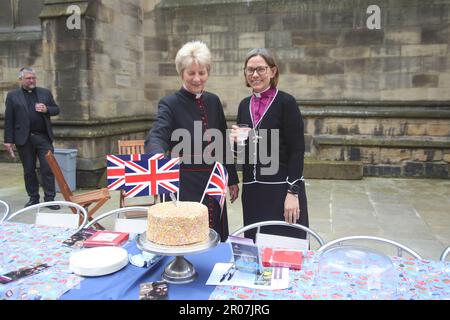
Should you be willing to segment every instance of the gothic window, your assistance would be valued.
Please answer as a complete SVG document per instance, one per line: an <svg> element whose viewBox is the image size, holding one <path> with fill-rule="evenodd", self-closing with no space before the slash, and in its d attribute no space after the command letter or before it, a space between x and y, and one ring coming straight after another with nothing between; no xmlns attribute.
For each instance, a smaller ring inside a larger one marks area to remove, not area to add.
<svg viewBox="0 0 450 320"><path fill-rule="evenodd" d="M13 29L25 29L23 30L32 29L40 29L40 22L39 15L42 11L44 0L0 0L0 30L9 31Z"/></svg>

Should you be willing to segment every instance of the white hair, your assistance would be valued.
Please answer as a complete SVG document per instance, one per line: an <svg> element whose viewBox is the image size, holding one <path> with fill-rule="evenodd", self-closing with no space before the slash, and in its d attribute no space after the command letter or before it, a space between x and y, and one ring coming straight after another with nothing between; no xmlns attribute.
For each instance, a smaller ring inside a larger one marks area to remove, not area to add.
<svg viewBox="0 0 450 320"><path fill-rule="evenodd" d="M36 75L35 71L30 67L22 67L19 71L19 79L22 79L25 74L28 73L33 73L31 74Z"/></svg>
<svg viewBox="0 0 450 320"><path fill-rule="evenodd" d="M211 55L210 51L205 43L200 41L192 41L185 43L182 47L177 53L175 60L176 69L179 75L182 75L183 71L189 66L195 63L206 68L209 74L211 67Z"/></svg>

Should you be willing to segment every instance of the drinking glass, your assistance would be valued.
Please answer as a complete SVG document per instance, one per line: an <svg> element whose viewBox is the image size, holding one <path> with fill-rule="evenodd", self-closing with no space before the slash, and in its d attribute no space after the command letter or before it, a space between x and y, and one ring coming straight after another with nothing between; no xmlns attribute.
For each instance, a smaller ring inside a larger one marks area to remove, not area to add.
<svg viewBox="0 0 450 320"><path fill-rule="evenodd" d="M247 140L249 135L249 131L252 129L246 124L237 124L237 125L239 128L237 135L238 145L243 146L245 145L245 140Z"/></svg>

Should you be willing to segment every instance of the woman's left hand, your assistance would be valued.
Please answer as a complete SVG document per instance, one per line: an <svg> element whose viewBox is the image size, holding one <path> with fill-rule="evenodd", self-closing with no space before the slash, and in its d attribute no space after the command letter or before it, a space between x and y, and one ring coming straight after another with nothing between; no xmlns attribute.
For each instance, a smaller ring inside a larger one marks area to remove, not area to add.
<svg viewBox="0 0 450 320"><path fill-rule="evenodd" d="M239 192L239 188L237 184L229 186L230 200L232 204L238 197Z"/></svg>
<svg viewBox="0 0 450 320"><path fill-rule="evenodd" d="M295 195L288 193L287 194L285 199L284 208L284 217L286 222L291 224L296 223L300 216L299 200L298 199Z"/></svg>

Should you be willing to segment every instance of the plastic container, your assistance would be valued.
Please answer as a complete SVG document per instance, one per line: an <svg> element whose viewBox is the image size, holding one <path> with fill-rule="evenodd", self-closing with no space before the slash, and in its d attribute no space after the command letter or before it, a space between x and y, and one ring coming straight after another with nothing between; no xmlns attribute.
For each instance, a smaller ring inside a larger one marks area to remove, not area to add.
<svg viewBox="0 0 450 320"><path fill-rule="evenodd" d="M54 155L57 162L60 167L64 177L71 191L74 191L76 188L76 167L77 149L54 149ZM60 192L59 184L55 183L56 192Z"/></svg>
<svg viewBox="0 0 450 320"><path fill-rule="evenodd" d="M318 259L315 283L316 288L327 295L329 299L373 299L390 300L396 298L398 287L398 274L392 261L389 257L375 250L363 247L351 246L341 246L337 247L333 247L319 255Z"/></svg>

